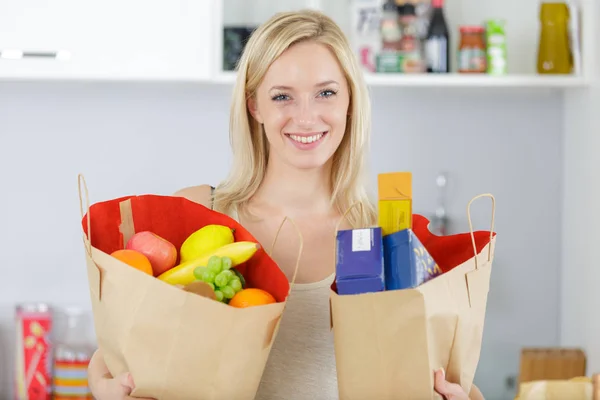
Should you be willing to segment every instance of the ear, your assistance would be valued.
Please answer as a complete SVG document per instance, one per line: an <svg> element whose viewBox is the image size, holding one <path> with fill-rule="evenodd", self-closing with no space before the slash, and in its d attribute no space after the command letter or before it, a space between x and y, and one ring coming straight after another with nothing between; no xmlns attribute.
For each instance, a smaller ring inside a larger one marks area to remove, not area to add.
<svg viewBox="0 0 600 400"><path fill-rule="evenodd" d="M261 115L258 109L257 102L254 96L247 100L247 106L250 113L258 123L262 124L263 120Z"/></svg>

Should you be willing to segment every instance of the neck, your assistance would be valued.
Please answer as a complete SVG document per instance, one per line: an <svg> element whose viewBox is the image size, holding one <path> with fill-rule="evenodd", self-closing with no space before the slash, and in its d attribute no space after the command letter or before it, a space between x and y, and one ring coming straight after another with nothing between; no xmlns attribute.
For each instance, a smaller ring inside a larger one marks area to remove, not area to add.
<svg viewBox="0 0 600 400"><path fill-rule="evenodd" d="M264 179L253 199L258 203L267 205L272 208L291 216L304 214L327 213L331 211L331 162L322 167L311 169L298 169L278 160L274 157L270 157Z"/></svg>

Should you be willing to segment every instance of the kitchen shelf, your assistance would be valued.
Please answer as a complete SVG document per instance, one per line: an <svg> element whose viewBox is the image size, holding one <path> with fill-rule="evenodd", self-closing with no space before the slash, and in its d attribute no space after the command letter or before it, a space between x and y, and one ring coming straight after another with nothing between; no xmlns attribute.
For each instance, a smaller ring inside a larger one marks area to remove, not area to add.
<svg viewBox="0 0 600 400"><path fill-rule="evenodd" d="M400 87L437 87L442 88L446 87L467 88L537 88L564 89L584 87L588 84L584 77L567 75L563 76L555 75L508 75L500 76L465 74L450 74L444 75L422 74L365 73L365 80L369 86ZM236 76L236 72L223 72L215 76L214 83L221 84L234 84Z"/></svg>

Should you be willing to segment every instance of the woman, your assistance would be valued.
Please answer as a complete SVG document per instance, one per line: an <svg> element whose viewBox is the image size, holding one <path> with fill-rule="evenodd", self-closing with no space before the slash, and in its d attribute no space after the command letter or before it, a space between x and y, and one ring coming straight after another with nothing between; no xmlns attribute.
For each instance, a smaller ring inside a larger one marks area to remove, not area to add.
<svg viewBox="0 0 600 400"><path fill-rule="evenodd" d="M240 61L231 109L230 132L234 163L229 177L214 190L208 185L186 188L176 194L233 216L263 244L272 243L274 234L285 215L292 218L300 229L305 244L296 280L256 398L261 399L338 399L333 339L329 329L328 289L333 280L332 259L335 246L334 229L342 214L352 203L361 202L364 209L356 208L343 223L342 227L376 224L376 211L364 188L365 162L370 136L370 106L367 89L346 38L336 24L326 16L313 11L279 13L252 34ZM134 384L129 374L111 378L98 350L89 365L90 388L98 400L128 399ZM272 256L290 278L299 246L298 234L286 223ZM449 399L469 399L461 387L446 381L442 370L436 372L435 390Z"/></svg>

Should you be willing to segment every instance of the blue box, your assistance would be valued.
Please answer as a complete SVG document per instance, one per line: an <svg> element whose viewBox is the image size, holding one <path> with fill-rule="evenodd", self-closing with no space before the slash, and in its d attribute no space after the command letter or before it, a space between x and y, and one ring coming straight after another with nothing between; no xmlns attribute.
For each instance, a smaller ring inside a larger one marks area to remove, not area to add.
<svg viewBox="0 0 600 400"><path fill-rule="evenodd" d="M385 282L383 256L382 231L380 227L338 231L336 240L337 244L336 271L336 283L338 295L357 294L373 292L379 292L385 290Z"/></svg>
<svg viewBox="0 0 600 400"><path fill-rule="evenodd" d="M384 258L385 272L385 290L394 290L414 288L443 273L442 271L411 229L406 229L383 237Z"/></svg>

